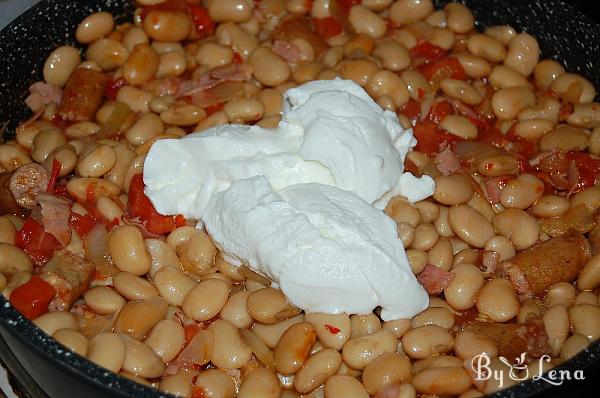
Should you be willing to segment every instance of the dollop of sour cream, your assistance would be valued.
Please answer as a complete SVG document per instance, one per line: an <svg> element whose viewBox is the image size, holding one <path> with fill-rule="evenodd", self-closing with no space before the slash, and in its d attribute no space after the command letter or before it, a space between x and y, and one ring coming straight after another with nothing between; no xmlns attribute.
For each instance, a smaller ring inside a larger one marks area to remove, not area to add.
<svg viewBox="0 0 600 398"><path fill-rule="evenodd" d="M276 129L265 129L258 126L222 125L178 139L157 140L148 154L144 166L144 179L147 195L161 214L179 214L202 221L217 246L234 262L246 264L254 270L269 277L279 287L292 303L307 312L346 313L367 313L380 305L383 320L412 317L427 307L427 295L412 273L394 222L381 211L393 196L402 195L413 201L421 200L433 194L434 181L426 176L419 178L403 171L404 157L416 143L411 130L403 129L394 113L380 108L361 87L351 81L338 79L331 81L314 81L287 91L284 96L282 118Z"/></svg>

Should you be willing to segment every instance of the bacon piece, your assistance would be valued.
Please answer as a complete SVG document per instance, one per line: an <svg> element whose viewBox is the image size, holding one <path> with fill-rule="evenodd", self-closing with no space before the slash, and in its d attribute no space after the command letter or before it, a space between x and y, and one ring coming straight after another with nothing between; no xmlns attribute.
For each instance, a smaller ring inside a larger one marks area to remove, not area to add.
<svg viewBox="0 0 600 398"><path fill-rule="evenodd" d="M95 267L90 263L84 260L81 256L74 254L67 250L62 250L55 253L51 260L41 269L40 276L54 287L57 291L57 295L52 301L49 306L50 311L68 310L75 301L87 290L94 275Z"/></svg>
<svg viewBox="0 0 600 398"><path fill-rule="evenodd" d="M450 148L446 148L435 156L434 163L439 171L445 176L451 175L461 169L461 165L460 161L454 152Z"/></svg>
<svg viewBox="0 0 600 398"><path fill-rule="evenodd" d="M252 66L247 64L241 64L231 63L227 65L214 68L194 79L181 81L179 88L175 96L177 98L188 96L193 96L226 82L244 82L250 80L252 73Z"/></svg>
<svg viewBox="0 0 600 398"><path fill-rule="evenodd" d="M286 60L292 63L296 63L301 61L301 57L300 50L296 45L291 42L278 40L274 42L272 50Z"/></svg>
<svg viewBox="0 0 600 398"><path fill-rule="evenodd" d="M527 353L527 359L538 358L545 354L549 354L551 350L548 343L543 323L539 317L528 319L527 323L522 324L516 323L502 323L475 321L465 326L465 329L486 337L494 341L497 347L499 356L503 356L512 362L523 353Z"/></svg>
<svg viewBox="0 0 600 398"><path fill-rule="evenodd" d="M299 38L306 40L313 47L316 58L329 48L326 42L316 33L310 29L310 23L305 17L291 15L290 16L284 17L273 31L272 36L273 40L288 41Z"/></svg>
<svg viewBox="0 0 600 398"><path fill-rule="evenodd" d="M37 202L41 207L42 222L45 232L52 234L62 245L63 247L68 245L71 239L71 229L69 223L71 208L71 202L67 199L65 197L42 192L37 195Z"/></svg>
<svg viewBox="0 0 600 398"><path fill-rule="evenodd" d="M430 295L436 295L441 293L449 284L455 276L453 273L445 271L438 267L430 264L427 264L423 271L417 275L417 279L425 289Z"/></svg>
<svg viewBox="0 0 600 398"><path fill-rule="evenodd" d="M488 200L491 204L495 204L500 203L500 195L506 184L514 177L506 175L507 176L501 176L488 179L484 182L486 196Z"/></svg>
<svg viewBox="0 0 600 398"><path fill-rule="evenodd" d="M93 70L81 68L76 68L66 84L58 112L62 120L76 122L94 120L96 112L101 106L106 85L107 78L103 73Z"/></svg>
<svg viewBox="0 0 600 398"><path fill-rule="evenodd" d="M583 267L591 256L589 241L580 233L573 230L564 235L547 240L532 247L501 263L497 275L502 276L507 276L513 284L521 300L532 298L533 296L542 294L552 285L559 282L571 282L575 280Z"/></svg>
<svg viewBox="0 0 600 398"><path fill-rule="evenodd" d="M486 275L493 275L497 269L499 264L500 256L497 252L493 251L484 251L482 254L482 259L483 273Z"/></svg>
<svg viewBox="0 0 600 398"><path fill-rule="evenodd" d="M25 100L26 105L35 113L42 111L46 105L53 103L59 104L61 101L62 91L59 87L45 83L40 81L32 84L29 88L30 95Z"/></svg>
<svg viewBox="0 0 600 398"><path fill-rule="evenodd" d="M48 185L50 178L50 173L40 165L35 163L30 163L21 166L11 173L9 183L9 188L15 202L20 206L26 209L32 209L36 207L38 194L45 191Z"/></svg>

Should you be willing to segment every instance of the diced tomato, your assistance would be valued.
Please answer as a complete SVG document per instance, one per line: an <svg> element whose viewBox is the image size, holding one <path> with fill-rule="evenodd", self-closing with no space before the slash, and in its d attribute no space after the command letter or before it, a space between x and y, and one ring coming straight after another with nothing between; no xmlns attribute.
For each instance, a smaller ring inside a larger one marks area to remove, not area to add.
<svg viewBox="0 0 600 398"><path fill-rule="evenodd" d="M48 306L51 300L55 297L56 291L53 286L37 275L33 275L28 282L14 289L10 296L10 301L13 306L27 318L31 320L36 318L43 314L48 312Z"/></svg>
<svg viewBox="0 0 600 398"><path fill-rule="evenodd" d="M413 134L417 141L415 149L428 155L432 155L439 152L444 146L454 142L460 141L460 138L454 135L441 131L438 127L436 123L430 120L424 120L416 123L413 129Z"/></svg>
<svg viewBox="0 0 600 398"><path fill-rule="evenodd" d="M64 120L57 112L56 114L52 116L51 123L63 130L70 125L70 122L66 120Z"/></svg>
<svg viewBox="0 0 600 398"><path fill-rule="evenodd" d="M51 175L46 190L46 192L50 193L54 192L54 189L61 169L62 165L57 159L53 159Z"/></svg>
<svg viewBox="0 0 600 398"><path fill-rule="evenodd" d="M444 101L434 102L431 108L430 113L428 116L428 119L438 124L447 116L453 114L453 108L448 102Z"/></svg>
<svg viewBox="0 0 600 398"><path fill-rule="evenodd" d="M127 85L127 81L122 77L120 77L116 79L109 79L106 84L105 92L105 96L108 100L112 101L116 99L119 89L126 85Z"/></svg>
<svg viewBox="0 0 600 398"><path fill-rule="evenodd" d="M574 109L574 108L573 104L569 103L564 103L561 107L559 111L559 121L564 121L573 113Z"/></svg>
<svg viewBox="0 0 600 398"><path fill-rule="evenodd" d="M49 233L45 232L43 226L38 223L30 217L25 222L22 228L17 233L15 237L15 245L24 250L33 260L37 265L41 265L50 260L56 250L63 248L60 243L54 236Z"/></svg>
<svg viewBox="0 0 600 398"><path fill-rule="evenodd" d="M574 161L579 173L579 179L574 192L596 185L596 180L600 178L600 160L592 158L588 153L582 152L567 152L566 157L569 162Z"/></svg>
<svg viewBox="0 0 600 398"><path fill-rule="evenodd" d="M175 227L179 228L180 227L185 226L187 222L186 218L183 215L179 214L174 217L174 219Z"/></svg>
<svg viewBox="0 0 600 398"><path fill-rule="evenodd" d="M449 78L461 80L466 80L467 77L462 66L456 57L452 56L446 56L434 62L421 66L420 71L427 79L431 81L435 80L440 81L445 78Z"/></svg>
<svg viewBox="0 0 600 398"><path fill-rule="evenodd" d="M336 0L337 4L346 12L350 12L349 11L352 7L352 6L361 4L361 1L363 0Z"/></svg>
<svg viewBox="0 0 600 398"><path fill-rule="evenodd" d="M209 116L217 112L222 110L225 104L225 102L219 102L219 103L212 105L209 106L205 108L205 113L206 111L207 116Z"/></svg>
<svg viewBox="0 0 600 398"><path fill-rule="evenodd" d="M203 387L195 385L193 385L192 388L192 394L191 398L204 398L208 397L204 394L205 390Z"/></svg>
<svg viewBox="0 0 600 398"><path fill-rule="evenodd" d="M210 34L214 31L215 27L214 23L211 19L209 15L208 10L204 7L196 5L189 5L189 12L191 15L197 33L202 36Z"/></svg>
<svg viewBox="0 0 600 398"><path fill-rule="evenodd" d="M200 325L196 324L189 324L185 326L184 327L185 339L185 343L188 344L200 330Z"/></svg>
<svg viewBox="0 0 600 398"><path fill-rule="evenodd" d="M332 17L328 17L320 19L318 18L313 18L313 23L315 27L317 33L321 38L326 39L339 35L343 32L343 28L340 22L336 18Z"/></svg>
<svg viewBox="0 0 600 398"><path fill-rule="evenodd" d="M412 121L414 121L419 118L420 112L420 105L417 101L410 99L410 100L399 108L398 113L404 114L407 117Z"/></svg>
<svg viewBox="0 0 600 398"><path fill-rule="evenodd" d="M72 211L69 221L70 225L82 238L86 236L96 223L97 222L92 216L88 215L83 215L73 212Z"/></svg>
<svg viewBox="0 0 600 398"><path fill-rule="evenodd" d="M536 143L532 141L527 140L515 134L514 125L509 129L506 135L506 139L510 141L512 144L510 149L514 152L518 153L525 158L528 159L534 156L538 151L538 147ZM528 161L526 167L528 166Z"/></svg>
<svg viewBox="0 0 600 398"><path fill-rule="evenodd" d="M436 61L442 58L446 55L446 50L429 42L425 40L420 40L417 45L413 47L410 51L411 58L415 59L420 57L425 58L426 62L429 63Z"/></svg>
<svg viewBox="0 0 600 398"><path fill-rule="evenodd" d="M330 333L335 334L339 333L342 330L338 328L328 324L324 324L324 326Z"/></svg>
<svg viewBox="0 0 600 398"><path fill-rule="evenodd" d="M493 126L487 127L489 128L481 129L478 134L477 141L484 142L493 145L497 147L503 147L507 142L506 137L498 129Z"/></svg>
<svg viewBox="0 0 600 398"><path fill-rule="evenodd" d="M144 192L144 186L142 174L136 174L131 180L128 199L128 213L131 218L138 217L142 223L148 230L150 232L156 234L164 234L172 231L175 225L172 217L162 215L158 213L149 199Z"/></svg>
<svg viewBox="0 0 600 398"><path fill-rule="evenodd" d="M233 56L232 61L234 64L241 64L243 63L243 59L241 55L237 52L234 52Z"/></svg>

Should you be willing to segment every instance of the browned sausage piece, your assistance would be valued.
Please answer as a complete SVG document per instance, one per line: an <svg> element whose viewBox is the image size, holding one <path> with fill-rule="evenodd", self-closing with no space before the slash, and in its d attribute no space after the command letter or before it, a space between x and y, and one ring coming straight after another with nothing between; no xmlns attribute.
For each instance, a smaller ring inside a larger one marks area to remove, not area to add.
<svg viewBox="0 0 600 398"><path fill-rule="evenodd" d="M51 175L40 165L33 163L20 166L13 171L0 174L0 214L10 214L25 215L29 209L33 209L36 205L36 197L38 193L46 190Z"/></svg>
<svg viewBox="0 0 600 398"><path fill-rule="evenodd" d="M564 235L547 240L532 247L501 263L498 272L500 276L508 276L513 284L521 300L542 294L552 285L559 282L573 282L591 255L590 245L586 238L581 233L570 231Z"/></svg>
<svg viewBox="0 0 600 398"><path fill-rule="evenodd" d="M594 215L594 225L588 234L588 238L591 244L592 254L594 255L600 253L600 210L597 210Z"/></svg>
<svg viewBox="0 0 600 398"><path fill-rule="evenodd" d="M95 115L102 103L107 78L102 72L80 68L76 68L69 79L64 89L59 109L59 114L63 119L76 122L94 120Z"/></svg>
<svg viewBox="0 0 600 398"><path fill-rule="evenodd" d="M510 323L503 323L476 321L467 325L464 329L484 336L494 341L497 347L499 356L503 356L512 362L516 358L520 357L521 353L526 352L531 357L537 358L551 351L547 343L547 336L542 321L537 317L528 320L526 324Z"/></svg>
<svg viewBox="0 0 600 398"><path fill-rule="evenodd" d="M84 260L81 256L74 254L67 250L62 250L55 253L51 260L41 269L40 276L49 283L56 289L57 294L49 305L50 311L68 310L75 301L87 290L94 275L95 267L90 263Z"/></svg>

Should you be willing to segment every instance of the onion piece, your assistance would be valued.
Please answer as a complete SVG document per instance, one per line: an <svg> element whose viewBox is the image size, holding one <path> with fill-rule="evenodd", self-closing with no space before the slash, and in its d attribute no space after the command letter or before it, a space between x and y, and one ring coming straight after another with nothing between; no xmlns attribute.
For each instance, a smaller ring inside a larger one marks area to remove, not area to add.
<svg viewBox="0 0 600 398"><path fill-rule="evenodd" d="M273 354L263 340L252 331L248 329L240 328L239 332L242 338L250 348L252 352L255 356L259 362L268 368L274 368L274 359Z"/></svg>
<svg viewBox="0 0 600 398"><path fill-rule="evenodd" d="M209 362L212 358L214 342L214 337L212 332L205 329L203 329L198 331L192 339L179 354L173 363L184 367L188 365L196 365L201 366Z"/></svg>
<svg viewBox="0 0 600 398"><path fill-rule="evenodd" d="M97 134L99 139L105 138L112 137L116 135L121 131L121 127L125 124L126 120L133 114L132 110L125 104L121 102L116 101L113 109L106 122L101 127Z"/></svg>
<svg viewBox="0 0 600 398"><path fill-rule="evenodd" d="M99 279L104 279L111 278L119 272L119 270L114 264L108 250L108 234L104 225L97 223L99 224L94 225L90 231L83 240L83 245L85 253L85 258L96 267L96 274Z"/></svg>

